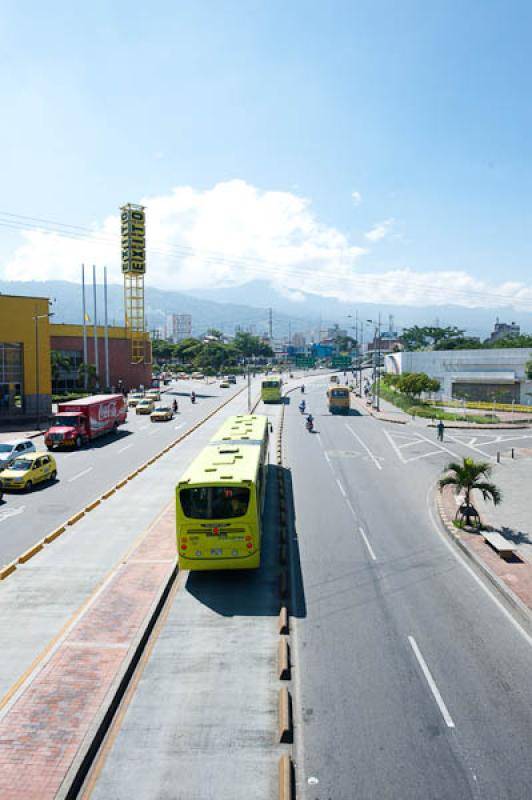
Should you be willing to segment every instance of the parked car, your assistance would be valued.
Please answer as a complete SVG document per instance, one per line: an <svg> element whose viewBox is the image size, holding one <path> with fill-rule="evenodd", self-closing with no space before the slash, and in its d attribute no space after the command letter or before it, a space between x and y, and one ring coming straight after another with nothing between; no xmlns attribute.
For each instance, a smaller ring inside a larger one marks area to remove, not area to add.
<svg viewBox="0 0 532 800"><path fill-rule="evenodd" d="M4 489L26 490L30 492L34 485L46 481L55 481L57 474L57 467L54 457L45 452L27 452L27 454L17 457L8 469L4 470L1 475L2 487Z"/></svg>
<svg viewBox="0 0 532 800"><path fill-rule="evenodd" d="M159 405L154 408L150 415L151 422L164 421L168 421L172 419L174 415L172 410L169 406L163 405Z"/></svg>
<svg viewBox="0 0 532 800"><path fill-rule="evenodd" d="M230 388L230 384L228 380L224 379L219 383L220 388Z"/></svg>
<svg viewBox="0 0 532 800"><path fill-rule="evenodd" d="M146 397L139 401L137 405L135 410L137 415L140 414L151 414L154 409L154 403L152 399Z"/></svg>
<svg viewBox="0 0 532 800"><path fill-rule="evenodd" d="M237 380L235 375L229 375L228 374L227 379L230 384L236 384Z"/></svg>
<svg viewBox="0 0 532 800"><path fill-rule="evenodd" d="M18 456L26 454L26 453L35 452L36 448L34 442L28 439L19 439L11 441L5 442L0 442L0 471L7 468Z"/></svg>

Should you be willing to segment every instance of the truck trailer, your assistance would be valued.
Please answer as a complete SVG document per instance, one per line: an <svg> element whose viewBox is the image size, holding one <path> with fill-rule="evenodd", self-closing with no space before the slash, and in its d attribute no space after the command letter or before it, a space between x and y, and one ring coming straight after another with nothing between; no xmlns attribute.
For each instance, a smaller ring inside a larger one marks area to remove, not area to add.
<svg viewBox="0 0 532 800"><path fill-rule="evenodd" d="M58 410L45 434L45 444L49 451L57 447L75 447L79 449L82 445L100 436L117 430L118 426L124 423L127 417L127 404L122 394L96 395L58 404Z"/></svg>

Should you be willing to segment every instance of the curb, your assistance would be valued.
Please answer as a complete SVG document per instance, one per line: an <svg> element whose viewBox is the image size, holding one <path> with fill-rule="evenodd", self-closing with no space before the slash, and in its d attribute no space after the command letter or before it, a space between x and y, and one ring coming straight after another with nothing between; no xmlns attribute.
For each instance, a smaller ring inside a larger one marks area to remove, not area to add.
<svg viewBox="0 0 532 800"><path fill-rule="evenodd" d="M519 615L528 628L532 630L532 611L489 567L481 558L464 543L456 533L454 527L444 511L442 497L436 496L436 505L440 521L451 539L458 547L477 568L490 582Z"/></svg>

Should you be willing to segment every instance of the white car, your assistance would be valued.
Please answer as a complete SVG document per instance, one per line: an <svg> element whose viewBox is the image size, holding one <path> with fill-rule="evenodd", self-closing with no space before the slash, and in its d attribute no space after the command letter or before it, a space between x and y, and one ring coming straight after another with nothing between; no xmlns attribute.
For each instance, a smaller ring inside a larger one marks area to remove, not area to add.
<svg viewBox="0 0 532 800"><path fill-rule="evenodd" d="M35 444L30 439L20 439L7 442L0 442L0 471L9 467L17 457L26 455L31 452L36 452Z"/></svg>

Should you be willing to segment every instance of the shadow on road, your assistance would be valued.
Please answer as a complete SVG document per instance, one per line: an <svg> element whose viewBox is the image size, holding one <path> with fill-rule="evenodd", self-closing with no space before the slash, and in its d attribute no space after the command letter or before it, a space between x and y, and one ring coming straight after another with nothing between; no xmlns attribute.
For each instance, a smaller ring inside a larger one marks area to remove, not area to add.
<svg viewBox="0 0 532 800"><path fill-rule="evenodd" d="M184 589L202 603L223 616L278 616L282 604L280 593L280 543L278 471L285 477L289 472L281 467L270 464L268 468L268 478L263 519L263 530L261 564L259 570L233 570L214 572L190 572ZM293 505L290 488L287 504L289 518L292 513ZM302 587L301 577L296 575L295 582ZM286 490L291 484L290 480L285 480ZM292 525L289 519L288 525L291 532ZM296 565L299 571L299 558Z"/></svg>

